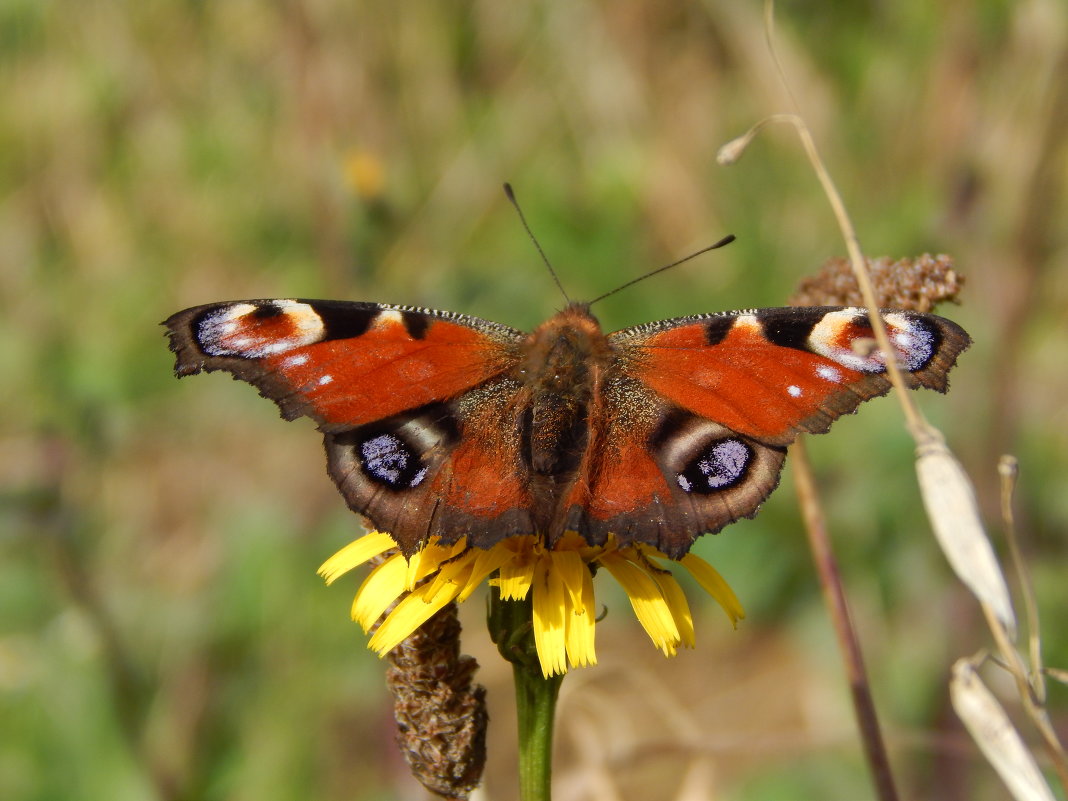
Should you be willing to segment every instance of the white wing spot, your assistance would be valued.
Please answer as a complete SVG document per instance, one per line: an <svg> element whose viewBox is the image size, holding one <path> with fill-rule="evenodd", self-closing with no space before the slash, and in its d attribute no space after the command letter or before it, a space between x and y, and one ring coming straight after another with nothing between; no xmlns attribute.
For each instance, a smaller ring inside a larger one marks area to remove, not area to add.
<svg viewBox="0 0 1068 801"><path fill-rule="evenodd" d="M842 373L835 367L828 365L822 365L816 368L816 372L819 377L831 382L838 383L842 382Z"/></svg>
<svg viewBox="0 0 1068 801"><path fill-rule="evenodd" d="M795 385L790 385L787 388L787 393L793 397L799 397L803 394L801 388Z"/></svg>
<svg viewBox="0 0 1068 801"><path fill-rule="evenodd" d="M760 323L756 316L752 314L740 314L735 319L733 328L740 330L747 329L757 332L762 332L762 328Z"/></svg>
<svg viewBox="0 0 1068 801"><path fill-rule="evenodd" d="M702 458L697 461L696 467L705 478L710 489L715 489L731 485L741 477L750 459L751 450L739 440L723 440L712 447Z"/></svg>
<svg viewBox="0 0 1068 801"><path fill-rule="evenodd" d="M810 332L808 340L810 347L817 353L853 371L877 373L885 371L885 367L881 355L876 350L873 354L863 355L854 352L850 346L857 340L854 336L849 342L842 345L838 344L854 320L865 313L864 309L854 308L847 308L826 313Z"/></svg>
<svg viewBox="0 0 1068 801"><path fill-rule="evenodd" d="M329 374L325 374L319 378L318 383L321 386L329 384L334 381L334 377Z"/></svg>
<svg viewBox="0 0 1068 801"><path fill-rule="evenodd" d="M310 360L307 354L296 354L286 359L283 364L287 368L291 368L301 366L305 364Z"/></svg>

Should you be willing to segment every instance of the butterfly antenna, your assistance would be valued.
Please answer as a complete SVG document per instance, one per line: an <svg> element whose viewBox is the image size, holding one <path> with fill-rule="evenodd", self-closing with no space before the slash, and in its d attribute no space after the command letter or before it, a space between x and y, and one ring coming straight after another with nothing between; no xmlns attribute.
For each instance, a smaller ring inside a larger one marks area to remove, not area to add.
<svg viewBox="0 0 1068 801"><path fill-rule="evenodd" d="M729 244L735 240L735 236L731 234L711 245L696 251L680 259L635 278L590 301L587 305L591 305L662 272L682 264L702 254Z"/></svg>
<svg viewBox="0 0 1068 801"><path fill-rule="evenodd" d="M503 187L506 196L515 209L525 230L541 257L545 265L565 300L569 305L571 301L564 288L558 276L547 257L542 247L533 233L517 200L512 187L509 183L505 183Z"/></svg>

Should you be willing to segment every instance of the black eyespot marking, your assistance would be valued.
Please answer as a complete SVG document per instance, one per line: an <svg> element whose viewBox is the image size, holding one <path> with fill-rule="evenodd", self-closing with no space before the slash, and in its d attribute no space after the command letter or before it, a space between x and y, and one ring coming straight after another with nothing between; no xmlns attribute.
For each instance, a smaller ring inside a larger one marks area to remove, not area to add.
<svg viewBox="0 0 1068 801"><path fill-rule="evenodd" d="M922 317L911 315L902 315L903 321L887 320L891 325L890 336L893 343L898 349L898 356L901 363L910 373L924 369L941 350L943 337L938 327Z"/></svg>
<svg viewBox="0 0 1068 801"><path fill-rule="evenodd" d="M363 498L369 498L386 491L401 493L423 486L460 439L459 423L449 404L432 403L373 424L325 434L329 473L340 486L351 487ZM352 498L348 490L342 489L352 504Z"/></svg>
<svg viewBox="0 0 1068 801"><path fill-rule="evenodd" d="M734 317L730 315L715 316L706 321L704 325L706 340L709 345L716 345L723 341L733 326L735 321Z"/></svg>
<svg viewBox="0 0 1068 801"><path fill-rule="evenodd" d="M256 307L249 315L257 319L269 319L284 314L284 309L273 303L266 303Z"/></svg>
<svg viewBox="0 0 1068 801"><path fill-rule="evenodd" d="M351 304L329 305L323 302L308 304L320 317L323 327L322 341L353 338L361 336L366 333L372 322L379 312L373 308L356 308Z"/></svg>
<svg viewBox="0 0 1068 801"><path fill-rule="evenodd" d="M677 482L684 491L702 494L709 494L727 489L738 484L745 476L754 456L753 448L741 439L727 438L714 441L705 446L699 455L691 460L682 472L677 474Z"/></svg>
<svg viewBox="0 0 1068 801"><path fill-rule="evenodd" d="M401 313L404 326L409 335L416 340L420 340L424 338L429 324L429 316L406 311Z"/></svg>
<svg viewBox="0 0 1068 801"><path fill-rule="evenodd" d="M815 325L819 323L822 317L812 318L783 314L781 310L774 310L776 314L767 316L758 314L758 319L762 325L765 337L774 344L779 346L802 350L809 350L808 339Z"/></svg>
<svg viewBox="0 0 1068 801"><path fill-rule="evenodd" d="M413 488L420 484L425 477L428 469L421 461L409 444L393 433L380 433L358 443L363 472L372 480L394 489Z"/></svg>
<svg viewBox="0 0 1068 801"><path fill-rule="evenodd" d="M206 341L210 341L213 337L212 325L216 325L221 311L219 306L214 305L206 308L194 317L190 323L190 328L194 333L194 337L197 343L203 346Z"/></svg>

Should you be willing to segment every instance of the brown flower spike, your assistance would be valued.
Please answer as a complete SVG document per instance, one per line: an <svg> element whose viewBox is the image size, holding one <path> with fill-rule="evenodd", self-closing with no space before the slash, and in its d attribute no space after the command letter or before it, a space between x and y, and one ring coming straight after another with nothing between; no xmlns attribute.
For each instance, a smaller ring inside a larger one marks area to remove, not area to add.
<svg viewBox="0 0 1068 801"><path fill-rule="evenodd" d="M953 260L950 256L924 254L916 258L905 258L894 260L888 257L865 260L875 290L877 305L881 308L898 308L927 313L940 303L948 301L955 302L963 284L963 278L955 272ZM837 258L828 261L817 275L803 280L788 303L793 306L817 306L830 305L863 306L864 302L848 259Z"/></svg>
<svg viewBox="0 0 1068 801"><path fill-rule="evenodd" d="M394 714L397 725L397 742L414 775L428 790L449 799L465 799L480 781L486 758L485 742L488 717L485 706L485 688L471 682L479 663L472 657L459 654L460 624L457 617L457 604L449 603L387 655L391 665L386 675L387 683L394 697Z"/></svg>

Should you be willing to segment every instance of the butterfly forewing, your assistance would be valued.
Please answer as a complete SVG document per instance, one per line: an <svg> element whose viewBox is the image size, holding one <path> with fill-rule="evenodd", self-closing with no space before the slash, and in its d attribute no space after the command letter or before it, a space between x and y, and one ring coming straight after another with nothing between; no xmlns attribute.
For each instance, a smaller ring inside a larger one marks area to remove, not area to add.
<svg viewBox="0 0 1068 801"><path fill-rule="evenodd" d="M790 307L727 313L670 320L617 332L610 338L622 348L627 373L641 377L656 393L693 413L769 444L788 444L801 432L822 433L837 416L854 411L860 402L889 391L884 357L875 347L866 309L834 307ZM934 315L884 309L883 317L908 385L946 391L946 374L971 339L956 323Z"/></svg>
<svg viewBox="0 0 1068 801"><path fill-rule="evenodd" d="M505 370L515 361L520 332L485 320L445 312L382 304L312 300L253 300L204 305L182 311L165 321L177 359L176 373L181 376L203 371L224 370L257 386L263 395L277 402L287 420L306 414L326 430L340 430L373 422L436 401L449 399Z"/></svg>

